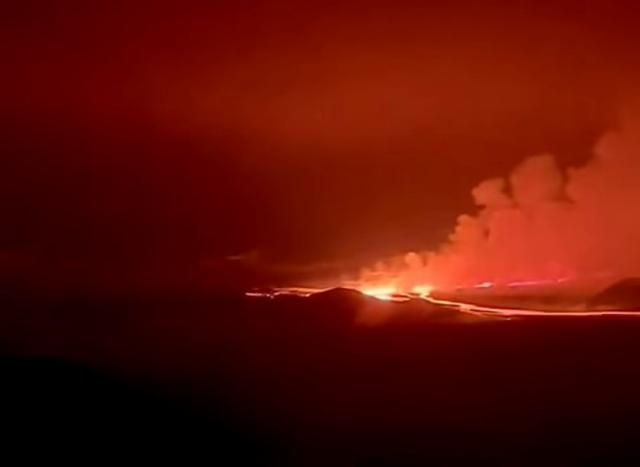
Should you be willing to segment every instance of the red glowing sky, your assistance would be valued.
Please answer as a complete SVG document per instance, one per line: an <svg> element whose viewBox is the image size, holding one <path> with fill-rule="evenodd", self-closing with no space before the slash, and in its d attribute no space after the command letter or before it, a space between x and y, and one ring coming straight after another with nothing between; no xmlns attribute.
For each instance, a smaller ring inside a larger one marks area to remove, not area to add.
<svg viewBox="0 0 640 467"><path fill-rule="evenodd" d="M4 147L1 192L0 273L11 280L155 284L193 281L227 269L222 258L251 252L262 261L283 264L362 261L407 250L429 248L446 237L458 213L470 209L469 189L481 179L506 173L521 159L542 152L553 152L561 164L583 162L597 136L614 122L616 111L636 98L638 28L634 2L448 2L437 7L428 2L216 2L207 6L185 2L28 2L16 2L3 15L4 95L0 107Z"/></svg>

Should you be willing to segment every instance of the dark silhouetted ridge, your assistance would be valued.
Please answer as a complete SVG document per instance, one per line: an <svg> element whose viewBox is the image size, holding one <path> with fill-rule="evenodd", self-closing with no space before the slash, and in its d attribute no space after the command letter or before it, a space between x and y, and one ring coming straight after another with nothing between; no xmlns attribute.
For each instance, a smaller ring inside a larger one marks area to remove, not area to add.
<svg viewBox="0 0 640 467"><path fill-rule="evenodd" d="M331 302L353 305L357 305L371 299L360 292L356 290L352 289L337 287L339 288L334 288L314 294L310 298L316 301L328 303Z"/></svg>
<svg viewBox="0 0 640 467"><path fill-rule="evenodd" d="M594 308L611 308L640 309L640 278L628 278L615 283L594 296L588 303L589 307Z"/></svg>

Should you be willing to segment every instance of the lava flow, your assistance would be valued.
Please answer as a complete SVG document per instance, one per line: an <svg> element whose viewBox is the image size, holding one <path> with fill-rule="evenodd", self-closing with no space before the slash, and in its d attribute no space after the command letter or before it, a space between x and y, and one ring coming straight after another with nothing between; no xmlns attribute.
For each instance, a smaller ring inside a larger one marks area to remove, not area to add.
<svg viewBox="0 0 640 467"><path fill-rule="evenodd" d="M513 307L491 306L450 299L437 298L433 296L434 288L427 285L413 287L410 292L404 292L393 286L363 287L355 287L351 289L378 300L392 302L408 302L414 300L422 300L436 306L451 309L464 313L489 318L503 317L503 318L526 317L573 317L606 316L625 316L640 317L640 310L622 309L554 311ZM250 291L244 295L252 297L274 298L280 296L288 296L307 297L330 290L330 288L289 287L271 289L267 291ZM493 283L481 283L474 287L481 288L493 288Z"/></svg>

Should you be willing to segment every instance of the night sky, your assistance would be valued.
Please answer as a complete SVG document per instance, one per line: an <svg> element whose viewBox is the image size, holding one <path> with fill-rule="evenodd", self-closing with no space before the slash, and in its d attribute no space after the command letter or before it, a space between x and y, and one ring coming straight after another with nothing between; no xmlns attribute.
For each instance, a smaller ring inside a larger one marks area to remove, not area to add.
<svg viewBox="0 0 640 467"><path fill-rule="evenodd" d="M615 124L618 113L633 107L640 70L637 58L640 13L631 1L396 2L359 2L137 2L22 1L4 5L0 20L2 60L0 207L0 276L5 284L63 290L255 285L283 274L290 278L316 269L341 269L408 250L429 248L445 239L459 213L473 210L469 190L483 178L504 174L525 157L551 151L563 166L584 162L597 136Z"/></svg>

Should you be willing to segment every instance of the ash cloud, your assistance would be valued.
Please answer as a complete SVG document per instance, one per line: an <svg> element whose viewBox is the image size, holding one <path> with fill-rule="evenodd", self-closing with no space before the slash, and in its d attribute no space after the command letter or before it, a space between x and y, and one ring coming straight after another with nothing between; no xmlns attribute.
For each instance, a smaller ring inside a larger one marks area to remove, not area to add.
<svg viewBox="0 0 640 467"><path fill-rule="evenodd" d="M391 279L401 288L408 289L421 283L430 283L440 287L470 286L487 282L505 284L516 281L612 281L623 277L640 275L640 251L637 247L640 234L640 119L627 117L617 129L605 133L598 141L589 160L580 167L560 167L552 154L537 155L520 162L508 176L492 178L481 182L470 192L478 209L476 214L461 214L447 241L435 251L415 252L381 263L361 273L364 282L381 282Z"/></svg>

